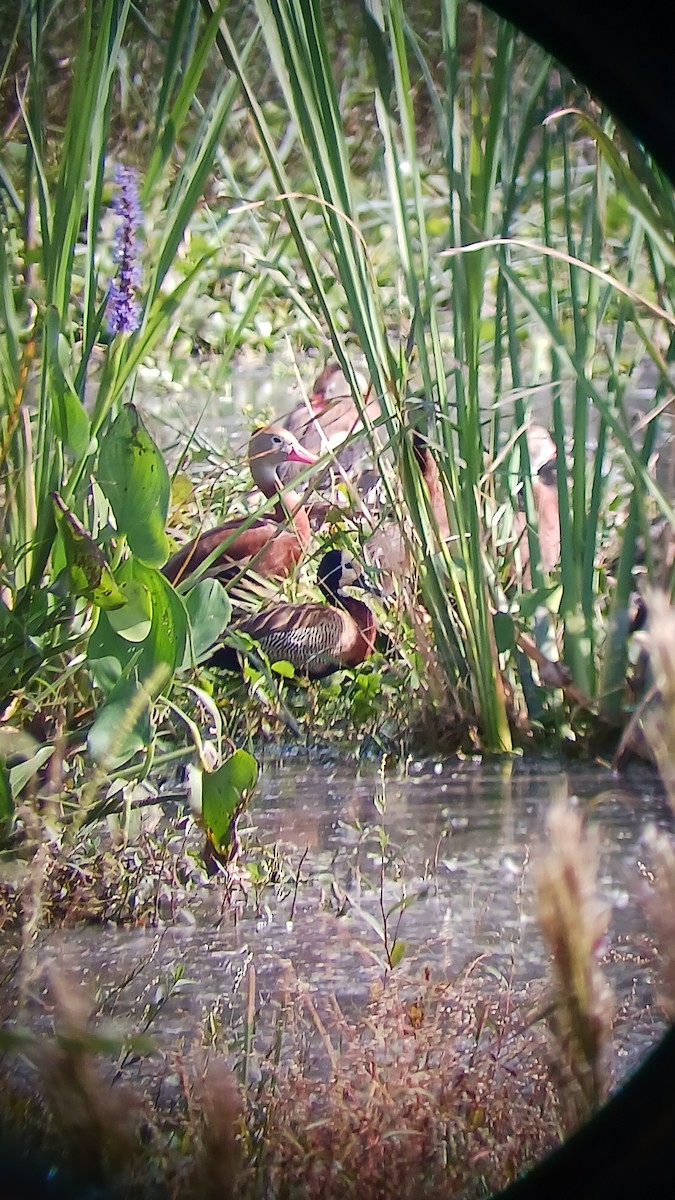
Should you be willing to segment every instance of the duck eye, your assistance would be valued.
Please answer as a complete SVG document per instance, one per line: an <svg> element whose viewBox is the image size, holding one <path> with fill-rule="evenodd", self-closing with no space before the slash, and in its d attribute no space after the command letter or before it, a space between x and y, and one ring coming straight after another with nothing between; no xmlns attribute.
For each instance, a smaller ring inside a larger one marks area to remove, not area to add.
<svg viewBox="0 0 675 1200"><path fill-rule="evenodd" d="M276 445L281 445L282 443L282 438L278 435L273 435L272 439L272 443Z"/></svg>
<svg viewBox="0 0 675 1200"><path fill-rule="evenodd" d="M354 566L352 562L348 561L344 562L343 566L345 570L350 571L354 570Z"/></svg>

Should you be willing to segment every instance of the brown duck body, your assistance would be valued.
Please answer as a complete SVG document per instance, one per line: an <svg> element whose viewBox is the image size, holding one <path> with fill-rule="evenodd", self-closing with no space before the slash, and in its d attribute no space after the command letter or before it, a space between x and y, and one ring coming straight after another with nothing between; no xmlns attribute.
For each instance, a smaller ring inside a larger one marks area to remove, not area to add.
<svg viewBox="0 0 675 1200"><path fill-rule="evenodd" d="M363 438L353 438L353 434L364 431L361 416L353 398L350 386L340 367L333 362L323 370L317 379L308 402L299 404L287 414L279 419L279 423L292 434L304 448L319 457L329 448L335 453L344 471L353 472L363 458L365 447ZM366 396L364 404L369 420L375 422L380 416L380 406L376 399ZM288 462L280 468L280 477L285 483L296 476L299 468ZM348 445L343 444L350 438Z"/></svg>
<svg viewBox="0 0 675 1200"><path fill-rule="evenodd" d="M347 552L333 550L324 555L319 567L319 584L328 603L292 603L279 605L238 621L233 628L233 632L247 634L259 645L271 662L289 661L298 672L313 679L324 678L342 667L354 667L369 657L373 652L377 630L376 618L367 604L341 591L346 585L374 591L364 579L360 570ZM212 657L211 664L236 670L237 656L233 649L226 646Z"/></svg>
<svg viewBox="0 0 675 1200"><path fill-rule="evenodd" d="M270 514L259 517L242 530L244 518L235 518L200 534L172 556L163 569L164 575L174 584L187 577L215 553L215 558L204 574L226 580L250 564L258 575L269 578L284 577L295 567L309 544L311 533L308 516L297 493L287 490ZM253 434L249 446L249 462L254 480L267 499L280 492L283 486L277 473L280 465L287 461L310 464L315 461L314 456L302 448L288 431L272 426Z"/></svg>
<svg viewBox="0 0 675 1200"><path fill-rule="evenodd" d="M285 605L263 612L236 624L236 631L246 633L259 644L271 662L283 660L291 663L298 672L313 679L324 678L342 667L354 667L369 657L373 652L377 630L374 616L369 606L354 597L340 596L339 607L318 603Z"/></svg>
<svg viewBox="0 0 675 1200"><path fill-rule="evenodd" d="M267 578L280 578L288 574L300 560L310 541L311 533L308 516L304 508L300 508L291 519L292 529L284 528L281 522L287 518L281 505L277 505L272 516L258 518L242 532L238 534L242 521L236 518L199 535L174 555L164 567L162 572L173 584L193 573L217 548L222 549L204 575L227 579L251 563L256 573Z"/></svg>
<svg viewBox="0 0 675 1200"><path fill-rule="evenodd" d="M532 476L533 495L538 527L541 566L546 573L554 570L560 562L560 520L557 483L557 451L555 443L548 432L542 426L532 425L527 430L528 451ZM531 583L529 540L527 534L527 520L525 512L519 510L513 527L517 538L524 585L530 587Z"/></svg>

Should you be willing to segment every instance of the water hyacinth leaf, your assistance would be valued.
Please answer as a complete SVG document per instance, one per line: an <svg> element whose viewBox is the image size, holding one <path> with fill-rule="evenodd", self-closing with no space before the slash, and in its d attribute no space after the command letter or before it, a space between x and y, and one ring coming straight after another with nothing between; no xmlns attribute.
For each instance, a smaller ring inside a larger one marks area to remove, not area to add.
<svg viewBox="0 0 675 1200"><path fill-rule="evenodd" d="M95 662L107 658L117 659L125 676L134 668L140 681L148 681L157 671L162 670L162 688L184 659L189 626L188 614L184 603L160 572L134 559L128 559L117 572L121 587L132 580L147 592L152 613L151 628L142 643L134 643L114 629L106 613L102 615L88 642L88 657L93 671Z"/></svg>
<svg viewBox="0 0 675 1200"><path fill-rule="evenodd" d="M72 587L76 595L84 597L102 609L120 608L126 604L126 598L118 586L102 551L76 516L71 512L58 494L53 492L52 497L63 542Z"/></svg>
<svg viewBox="0 0 675 1200"><path fill-rule="evenodd" d="M9 773L6 763L4 759L0 759L0 839L4 840L11 831L14 815L14 804L10 782Z"/></svg>
<svg viewBox="0 0 675 1200"><path fill-rule="evenodd" d="M93 761L109 768L119 767L148 745L152 737L151 700L149 693L137 680L130 678L121 678L113 689L104 705L99 710L88 735L88 749Z"/></svg>
<svg viewBox="0 0 675 1200"><path fill-rule="evenodd" d="M99 458L98 481L112 507L119 532L125 534L135 556L150 566L162 566L169 556L169 543L165 530L170 494L170 478L161 453L146 429L135 406L130 403L123 408L102 440Z"/></svg>
<svg viewBox="0 0 675 1200"><path fill-rule="evenodd" d="M45 351L49 361L51 399L57 435L72 457L79 458L87 452L90 440L90 421L76 390L70 371L70 353L67 341L61 332L58 311L51 305L47 310L45 321L46 344Z"/></svg>
<svg viewBox="0 0 675 1200"><path fill-rule="evenodd" d="M113 630L126 640L133 643L139 643L145 640L150 632L152 625L153 604L150 592L146 586L134 579L121 582L120 589L126 600L124 607L108 613L108 619Z"/></svg>
<svg viewBox="0 0 675 1200"><path fill-rule="evenodd" d="M202 657L214 644L227 626L231 618L232 604L223 585L217 579L209 578L200 581L185 597L185 605L189 619L192 645L192 655L188 651L183 666L195 666Z"/></svg>
<svg viewBox="0 0 675 1200"><path fill-rule="evenodd" d="M9 770L9 779L12 797L15 799L38 772L53 755L55 746L42 746L29 758L17 764Z"/></svg>
<svg viewBox="0 0 675 1200"><path fill-rule="evenodd" d="M217 854L226 854L231 839L233 822L246 805L256 784L258 776L258 764L254 757L244 750L237 750L215 771L202 773L202 817L207 836Z"/></svg>

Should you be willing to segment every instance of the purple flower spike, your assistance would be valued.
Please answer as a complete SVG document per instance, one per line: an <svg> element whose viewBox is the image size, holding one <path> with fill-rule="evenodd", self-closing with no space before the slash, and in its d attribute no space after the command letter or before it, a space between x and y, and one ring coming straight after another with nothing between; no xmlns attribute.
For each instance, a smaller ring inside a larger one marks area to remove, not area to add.
<svg viewBox="0 0 675 1200"><path fill-rule="evenodd" d="M134 168L117 165L114 178L119 190L114 201L114 210L121 218L117 232L113 254L114 259L119 265L116 281L112 282L109 293L107 312L109 329L113 333L121 332L130 333L136 330L140 323L140 305L134 296L141 280L141 271L138 256L139 245L135 234L143 218L138 196L137 173Z"/></svg>

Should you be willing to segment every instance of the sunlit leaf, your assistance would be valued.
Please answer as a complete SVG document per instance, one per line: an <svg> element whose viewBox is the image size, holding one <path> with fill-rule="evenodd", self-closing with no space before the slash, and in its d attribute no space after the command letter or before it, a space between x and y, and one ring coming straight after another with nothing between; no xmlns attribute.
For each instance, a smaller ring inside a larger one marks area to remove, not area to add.
<svg viewBox="0 0 675 1200"><path fill-rule="evenodd" d="M230 621L232 605L223 585L216 579L208 578L200 581L185 597L185 603L190 623L192 643L192 656L188 655L188 661L182 665L192 666L196 664L218 639Z"/></svg>
<svg viewBox="0 0 675 1200"><path fill-rule="evenodd" d="M123 408L102 440L99 458L98 481L112 507L119 532L125 534L134 553L142 562L152 566L161 566L169 556L169 544L165 529L170 493L170 478L161 453L146 429L136 408L130 404Z"/></svg>
<svg viewBox="0 0 675 1200"><path fill-rule="evenodd" d="M88 642L88 658L92 664L102 659L112 658L119 661L123 674L128 675L132 665L140 682L146 681L160 669L161 687L164 687L184 658L188 632L188 616L184 602L160 572L133 559L128 559L116 573L121 586L132 581L147 593L152 615L150 630L142 642L133 642L113 628L106 613L102 615Z"/></svg>
<svg viewBox="0 0 675 1200"><path fill-rule="evenodd" d="M216 852L221 855L226 853L231 837L232 823L247 804L258 778L258 763L246 750L236 750L215 772L204 772L202 776L202 819L209 838Z"/></svg>
<svg viewBox="0 0 675 1200"><path fill-rule="evenodd" d="M291 663L285 660L280 660L271 664L271 670L276 673L285 678L293 678L295 675L295 668Z"/></svg>
<svg viewBox="0 0 675 1200"><path fill-rule="evenodd" d="M126 602L125 596L118 587L102 551L79 520L69 509L57 493L52 493L52 500L57 514L73 591L103 609L121 608Z"/></svg>
<svg viewBox="0 0 675 1200"><path fill-rule="evenodd" d="M392 969L401 962L405 954L407 946L404 940L396 939L393 944L389 953L389 964Z"/></svg>
<svg viewBox="0 0 675 1200"><path fill-rule="evenodd" d="M145 640L151 630L153 609L150 591L146 586L134 579L121 582L120 589L126 600L124 607L108 614L108 619L113 630L128 642L139 643Z"/></svg>

